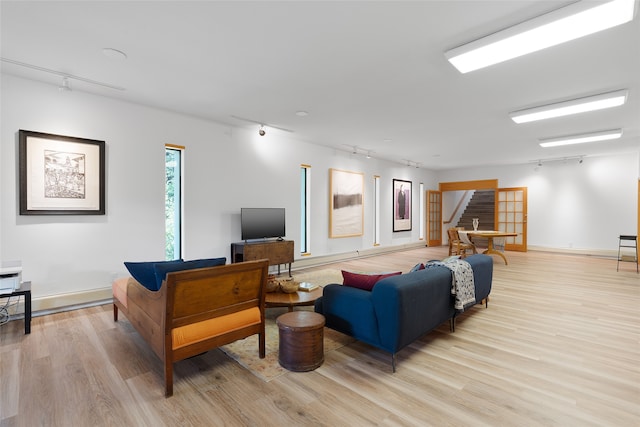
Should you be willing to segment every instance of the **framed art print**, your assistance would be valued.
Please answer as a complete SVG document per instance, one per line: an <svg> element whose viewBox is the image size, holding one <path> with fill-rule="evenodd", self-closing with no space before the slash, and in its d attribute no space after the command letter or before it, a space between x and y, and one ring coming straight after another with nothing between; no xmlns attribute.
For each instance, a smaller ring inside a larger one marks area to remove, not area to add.
<svg viewBox="0 0 640 427"><path fill-rule="evenodd" d="M412 182L403 180L393 179L393 232L404 231L412 230L411 208L412 192Z"/></svg>
<svg viewBox="0 0 640 427"><path fill-rule="evenodd" d="M21 215L105 215L105 141L100 141L31 131L19 130L19 197Z"/></svg>
<svg viewBox="0 0 640 427"><path fill-rule="evenodd" d="M359 236L364 234L363 222L364 212L363 198L364 184L364 173L353 172L335 169L330 169L330 238Z"/></svg>

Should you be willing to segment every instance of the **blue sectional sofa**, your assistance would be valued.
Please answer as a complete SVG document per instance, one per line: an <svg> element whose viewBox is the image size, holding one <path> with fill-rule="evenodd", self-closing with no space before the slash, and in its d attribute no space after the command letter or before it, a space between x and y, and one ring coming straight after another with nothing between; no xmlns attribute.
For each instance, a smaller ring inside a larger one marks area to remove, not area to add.
<svg viewBox="0 0 640 427"><path fill-rule="evenodd" d="M330 284L324 287L322 297L315 302L315 311L324 315L327 326L392 354L392 368L395 373L397 352L444 322L449 321L453 332L457 312L454 308L454 298L451 292L452 286L452 271L444 266L436 266L421 270L385 278L376 283L371 291L338 284ZM474 279L476 302L487 301L491 290L493 267L493 261L490 256L478 254L464 258L472 266Z"/></svg>

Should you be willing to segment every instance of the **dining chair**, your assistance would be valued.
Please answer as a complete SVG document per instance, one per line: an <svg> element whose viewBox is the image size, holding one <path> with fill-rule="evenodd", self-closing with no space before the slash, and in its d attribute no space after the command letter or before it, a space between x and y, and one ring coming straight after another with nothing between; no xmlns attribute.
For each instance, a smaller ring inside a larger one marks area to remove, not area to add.
<svg viewBox="0 0 640 427"><path fill-rule="evenodd" d="M462 241L460 237L458 232L458 228L452 227L447 230L448 234L449 242L449 256L458 255L462 258L466 257L468 249L474 254L478 253L473 243L466 243Z"/></svg>

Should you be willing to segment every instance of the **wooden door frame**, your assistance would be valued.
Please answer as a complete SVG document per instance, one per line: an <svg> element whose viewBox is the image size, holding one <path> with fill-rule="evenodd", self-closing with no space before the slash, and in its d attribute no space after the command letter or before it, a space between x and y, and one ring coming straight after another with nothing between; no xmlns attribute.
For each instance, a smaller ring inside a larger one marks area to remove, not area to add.
<svg viewBox="0 0 640 427"><path fill-rule="evenodd" d="M494 189L494 190L498 188L498 179L489 179L487 180L461 181L459 182L443 182L439 183L439 191L443 192L448 191L480 190Z"/></svg>
<svg viewBox="0 0 640 427"><path fill-rule="evenodd" d="M498 187L498 179L489 179L487 180L457 181L458 182L440 182L438 186L438 190L441 194L440 204L441 203L440 211L441 213L441 223L440 225L441 233L444 233L444 229L442 221L442 201L444 197L444 192L475 190L496 190ZM427 221L427 229L429 226L429 221ZM495 212L494 214L494 223L495 221ZM441 235L441 244L443 239Z"/></svg>
<svg viewBox="0 0 640 427"><path fill-rule="evenodd" d="M496 193L499 189L498 179L487 179L485 180L476 180L452 182L443 182L439 183L439 189L441 192L452 191L479 190L494 190ZM497 228L497 217L498 213L494 208L494 228ZM527 222L525 217L524 228L525 226L525 243L526 241L526 228ZM640 180L639 182L639 194L640 192ZM526 252L526 243L524 249ZM639 233L640 231L640 224L639 226Z"/></svg>

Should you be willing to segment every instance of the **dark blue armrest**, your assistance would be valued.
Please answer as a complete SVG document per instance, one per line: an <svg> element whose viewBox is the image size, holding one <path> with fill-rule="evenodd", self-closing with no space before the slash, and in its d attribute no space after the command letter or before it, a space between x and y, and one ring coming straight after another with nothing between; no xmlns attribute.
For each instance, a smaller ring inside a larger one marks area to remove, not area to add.
<svg viewBox="0 0 640 427"><path fill-rule="evenodd" d="M316 304L315 308L317 312L321 312L325 317L325 322L326 326L354 337L359 340L366 342L375 346L380 346L379 339L377 334L378 324L371 299L372 292L352 287L335 284L328 284L323 289L323 297Z"/></svg>

